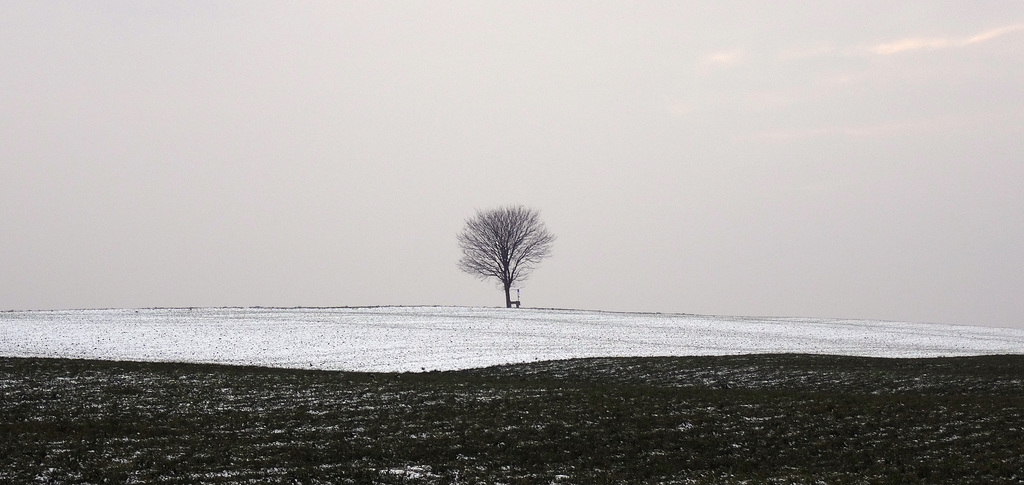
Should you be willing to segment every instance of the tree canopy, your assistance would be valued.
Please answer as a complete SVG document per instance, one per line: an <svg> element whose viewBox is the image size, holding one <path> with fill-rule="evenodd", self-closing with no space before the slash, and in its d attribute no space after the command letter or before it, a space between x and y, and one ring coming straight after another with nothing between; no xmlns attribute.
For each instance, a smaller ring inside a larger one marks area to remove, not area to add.
<svg viewBox="0 0 1024 485"><path fill-rule="evenodd" d="M456 237L463 254L458 263L459 269L483 280L493 277L497 279L505 293L506 307L512 307L510 291L513 284L525 280L538 263L549 256L555 236L547 230L537 211L520 205L514 205L484 211L478 210L474 216L467 219L462 230Z"/></svg>

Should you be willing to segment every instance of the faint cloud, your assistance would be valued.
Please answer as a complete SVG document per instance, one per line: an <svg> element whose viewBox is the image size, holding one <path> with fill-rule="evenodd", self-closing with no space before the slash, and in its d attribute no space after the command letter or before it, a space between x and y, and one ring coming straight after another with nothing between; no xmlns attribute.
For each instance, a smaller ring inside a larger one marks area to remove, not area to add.
<svg viewBox="0 0 1024 485"><path fill-rule="evenodd" d="M817 80L818 84L825 86L846 86L863 82L863 81L869 77L863 72L834 72L821 75Z"/></svg>
<svg viewBox="0 0 1024 485"><path fill-rule="evenodd" d="M964 44L969 44L981 42L989 40L999 36L1021 30L1024 30L1024 24L1016 24L997 28L976 35L966 40Z"/></svg>
<svg viewBox="0 0 1024 485"><path fill-rule="evenodd" d="M799 98L800 94L790 90L767 89L761 90L754 90L747 93L743 98L745 107L762 109L769 108L777 108L789 105Z"/></svg>
<svg viewBox="0 0 1024 485"><path fill-rule="evenodd" d="M789 49L779 52L778 57L785 60L796 60L823 57L832 55L835 53L835 49L830 46L816 46L816 47L797 49Z"/></svg>
<svg viewBox="0 0 1024 485"><path fill-rule="evenodd" d="M763 131L756 132L750 135L741 138L760 142L773 143L785 142L835 134L836 128L816 128L814 129L790 129Z"/></svg>
<svg viewBox="0 0 1024 485"><path fill-rule="evenodd" d="M693 110L692 106L688 104L680 102L674 102L667 105L667 110L670 115L676 117L683 117L690 114Z"/></svg>
<svg viewBox="0 0 1024 485"><path fill-rule="evenodd" d="M961 47L990 40L994 38L1024 29L1024 24L1014 24L996 28L967 37L925 38L908 38L876 45L869 48L869 52L880 55L890 55L902 52L924 49L937 49L957 47Z"/></svg>
<svg viewBox="0 0 1024 485"><path fill-rule="evenodd" d="M707 66L729 67L741 63L745 57L745 52L740 49L733 49L735 50L720 51L709 53L702 58L701 64Z"/></svg>
<svg viewBox="0 0 1024 485"><path fill-rule="evenodd" d="M756 132L746 138L751 140L772 143L785 142L819 137L838 136L855 138L866 137L878 137L931 132L947 130L964 126L977 121L970 117L938 117L920 119L887 121L878 123L859 125L831 126L806 129L788 129Z"/></svg>
<svg viewBox="0 0 1024 485"><path fill-rule="evenodd" d="M904 39L890 43L878 44L870 49L872 53L883 55L888 55L911 50L926 49L934 49L952 46L954 43L947 39L941 39L937 38L931 39L926 39L917 38L913 39Z"/></svg>

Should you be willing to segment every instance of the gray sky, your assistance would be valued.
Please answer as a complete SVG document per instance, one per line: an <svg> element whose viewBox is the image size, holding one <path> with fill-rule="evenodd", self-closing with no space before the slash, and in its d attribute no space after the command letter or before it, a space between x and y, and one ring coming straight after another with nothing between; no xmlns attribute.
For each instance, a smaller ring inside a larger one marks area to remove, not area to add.
<svg viewBox="0 0 1024 485"><path fill-rule="evenodd" d="M458 272L455 234L474 210L518 202L538 209L557 239L553 255L522 286L525 305L609 310L864 318L1024 327L1024 1L536 2L44 2L5 0L0 9L0 309L173 306L502 305L497 287Z"/></svg>

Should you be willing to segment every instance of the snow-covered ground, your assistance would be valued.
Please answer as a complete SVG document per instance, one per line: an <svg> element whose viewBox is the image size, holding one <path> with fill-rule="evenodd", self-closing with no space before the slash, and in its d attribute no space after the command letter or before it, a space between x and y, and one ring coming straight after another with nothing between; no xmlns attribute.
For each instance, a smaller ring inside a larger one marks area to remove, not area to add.
<svg viewBox="0 0 1024 485"><path fill-rule="evenodd" d="M590 311L451 307L376 307L368 308L285 308L122 309L0 312L0 356L55 357L119 360L196 362L383 372L462 369L500 364L581 357L718 355L758 353L805 353L892 357L921 357L1024 353L1024 329L1016 329L836 319L730 317L671 314L614 313Z"/></svg>

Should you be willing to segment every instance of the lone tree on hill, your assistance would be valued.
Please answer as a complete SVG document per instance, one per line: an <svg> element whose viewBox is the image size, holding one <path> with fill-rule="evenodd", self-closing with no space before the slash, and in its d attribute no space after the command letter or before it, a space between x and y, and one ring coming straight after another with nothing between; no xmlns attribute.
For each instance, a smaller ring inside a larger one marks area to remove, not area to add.
<svg viewBox="0 0 1024 485"><path fill-rule="evenodd" d="M538 211L518 205L483 211L478 210L475 216L466 220L464 228L457 236L458 243L463 255L457 264L461 270L483 280L493 277L499 281L504 291L507 308L511 308L513 302L510 296L510 289L515 282L525 280L536 264L550 255L551 246L555 238L540 220Z"/></svg>

